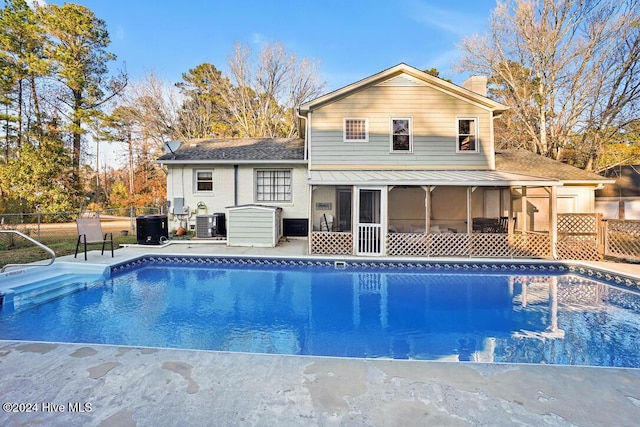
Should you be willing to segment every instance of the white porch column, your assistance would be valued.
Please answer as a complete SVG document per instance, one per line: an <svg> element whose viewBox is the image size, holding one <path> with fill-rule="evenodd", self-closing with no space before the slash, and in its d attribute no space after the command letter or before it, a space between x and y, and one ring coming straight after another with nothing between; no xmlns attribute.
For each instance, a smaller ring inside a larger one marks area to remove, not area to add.
<svg viewBox="0 0 640 427"><path fill-rule="evenodd" d="M309 191L308 222L308 249L307 253L312 255L312 244L313 236L312 238L313 226L313 219L312 215L313 211L313 191L316 187L312 185L309 185Z"/></svg>
<svg viewBox="0 0 640 427"><path fill-rule="evenodd" d="M513 197L513 188L511 185L509 188L509 195L508 216L507 231L510 236L514 233L514 227L513 214L514 216L513 205L514 200Z"/></svg>
<svg viewBox="0 0 640 427"><path fill-rule="evenodd" d="M433 186L420 186L425 192L425 233L429 233L430 227L430 222L431 200L431 192L437 187Z"/></svg>
<svg viewBox="0 0 640 427"><path fill-rule="evenodd" d="M522 185L521 190L521 195L522 193L521 201L522 207L521 205L522 217L522 222L521 228L523 232L527 232L528 230L527 206L527 187Z"/></svg>
<svg viewBox="0 0 640 427"><path fill-rule="evenodd" d="M469 186L467 188L466 212L467 222L467 234L471 235L473 231L472 206L472 192L476 189Z"/></svg>
<svg viewBox="0 0 640 427"><path fill-rule="evenodd" d="M553 259L557 259L557 253L556 249L557 241L557 187L551 185L549 195L549 233L551 244L551 253Z"/></svg>

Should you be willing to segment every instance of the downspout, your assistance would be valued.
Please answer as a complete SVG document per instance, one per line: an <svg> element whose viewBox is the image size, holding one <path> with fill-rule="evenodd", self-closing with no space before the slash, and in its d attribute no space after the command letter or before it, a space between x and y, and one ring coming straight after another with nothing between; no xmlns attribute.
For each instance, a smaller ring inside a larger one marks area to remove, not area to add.
<svg viewBox="0 0 640 427"><path fill-rule="evenodd" d="M238 184L239 166L238 164L234 164L234 179L233 194L234 206L238 206Z"/></svg>
<svg viewBox="0 0 640 427"><path fill-rule="evenodd" d="M307 117L300 115L300 113L299 109L300 108L296 109L296 114L297 118L302 119L304 119L305 123L304 140L304 155L303 159L306 160L308 159L307 148L307 138L309 129L308 128L308 121Z"/></svg>
<svg viewBox="0 0 640 427"><path fill-rule="evenodd" d="M310 179L310 172L309 157L308 152L309 146L308 142L310 131L309 121L308 117L300 115L300 111L299 107L296 111L296 116L300 119L304 119L305 123L304 132L304 147L303 158L306 162L307 172L307 176L308 182ZM312 216L313 208L312 200L313 198L313 186L309 184L308 195L308 220L307 253L310 254L312 253L312 242L313 220Z"/></svg>

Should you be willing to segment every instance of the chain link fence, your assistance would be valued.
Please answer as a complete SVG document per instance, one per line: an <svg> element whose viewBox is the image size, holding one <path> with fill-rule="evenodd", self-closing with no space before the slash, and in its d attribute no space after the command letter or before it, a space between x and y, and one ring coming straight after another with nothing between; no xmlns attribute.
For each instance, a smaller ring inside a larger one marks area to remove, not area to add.
<svg viewBox="0 0 640 427"><path fill-rule="evenodd" d="M130 208L110 209L93 212L72 212L38 213L23 214L19 213L0 214L0 229L9 230L16 230L45 245L67 239L77 239L77 229L75 221L80 215L99 215L104 233L110 232L115 234L135 234L136 217L141 215L158 214L162 213L161 209L156 207L132 207ZM14 249L32 246L31 243L14 234L3 232L0 236L0 250Z"/></svg>

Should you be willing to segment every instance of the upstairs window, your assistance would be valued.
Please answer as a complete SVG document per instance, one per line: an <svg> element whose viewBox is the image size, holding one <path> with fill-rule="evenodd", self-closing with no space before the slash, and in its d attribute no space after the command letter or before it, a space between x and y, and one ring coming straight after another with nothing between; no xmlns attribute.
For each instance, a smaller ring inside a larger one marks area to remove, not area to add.
<svg viewBox="0 0 640 427"><path fill-rule="evenodd" d="M391 118L391 152L402 152L409 153L413 151L412 141L411 120L410 118Z"/></svg>
<svg viewBox="0 0 640 427"><path fill-rule="evenodd" d="M457 152L478 152L478 143L477 138L478 132L477 119L473 118L458 118L457 123Z"/></svg>
<svg viewBox="0 0 640 427"><path fill-rule="evenodd" d="M256 170L256 202L262 202L266 201L271 202L290 202L292 199L292 170Z"/></svg>
<svg viewBox="0 0 640 427"><path fill-rule="evenodd" d="M195 186L196 192L213 192L213 170L196 170L194 173L195 182Z"/></svg>
<svg viewBox="0 0 640 427"><path fill-rule="evenodd" d="M368 131L368 119L364 118L345 118L344 123L343 136L344 142L368 142L369 138Z"/></svg>

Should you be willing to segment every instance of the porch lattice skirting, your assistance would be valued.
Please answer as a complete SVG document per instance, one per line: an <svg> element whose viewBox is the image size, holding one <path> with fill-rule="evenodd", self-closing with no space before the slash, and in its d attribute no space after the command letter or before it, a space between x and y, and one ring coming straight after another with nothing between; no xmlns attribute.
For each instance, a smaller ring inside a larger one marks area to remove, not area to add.
<svg viewBox="0 0 640 427"><path fill-rule="evenodd" d="M606 220L606 255L630 259L640 260L640 220Z"/></svg>
<svg viewBox="0 0 640 427"><path fill-rule="evenodd" d="M602 240L600 226L602 219L602 214L558 214L558 221L557 225L558 235L556 247L557 259L601 260L602 251L600 244Z"/></svg>
<svg viewBox="0 0 640 427"><path fill-rule="evenodd" d="M550 240L548 234L532 233L503 234L477 233L470 235L463 233L448 233L434 234L412 233L389 233L386 237L387 255L392 256L461 257L504 257L508 258L521 257L551 258ZM311 232L311 248L312 254L338 255L353 255L352 233L344 232Z"/></svg>
<svg viewBox="0 0 640 427"><path fill-rule="evenodd" d="M353 240L351 232L317 232L315 231L311 233L311 253L314 254L339 255L351 255L353 252Z"/></svg>
<svg viewBox="0 0 640 427"><path fill-rule="evenodd" d="M514 234L498 233L435 233L389 233L384 237L386 241L386 254L390 256L423 257L485 257L508 258L552 258L551 239L547 232L525 232L518 230ZM601 260L603 255L627 259L640 260L640 220L602 220L602 214L558 214L556 252L556 259L591 260ZM353 237L351 232L325 232L313 231L311 235L311 253L330 255L353 255Z"/></svg>
<svg viewBox="0 0 640 427"><path fill-rule="evenodd" d="M435 256L454 257L466 256L475 257L532 257L547 258L551 256L549 235L533 233L506 235L508 234L476 233L470 235L461 233L421 234L409 233L389 233L387 237L387 253L391 256Z"/></svg>

